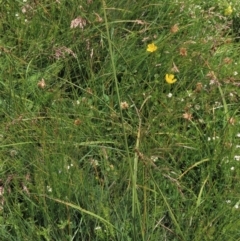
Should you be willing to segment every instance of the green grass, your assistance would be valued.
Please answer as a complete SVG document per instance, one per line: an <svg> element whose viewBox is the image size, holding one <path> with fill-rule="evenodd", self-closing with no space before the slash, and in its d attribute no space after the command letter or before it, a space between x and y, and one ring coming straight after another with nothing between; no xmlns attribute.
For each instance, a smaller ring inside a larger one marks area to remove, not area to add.
<svg viewBox="0 0 240 241"><path fill-rule="evenodd" d="M239 1L226 2L220 1L205 2L196 0L180 1L76 1L16 1L0 0L0 109L0 240L5 241L41 240L48 241L78 240L115 241L162 241L201 241L206 240L233 241L240 240L240 193L240 118L239 105L240 95L239 28ZM174 84L167 84L165 74L173 74L177 80ZM157 51L147 53L147 46L152 43L157 46ZM80 26L71 28L71 22L79 16ZM226 16L224 11L231 3L232 13Z"/></svg>

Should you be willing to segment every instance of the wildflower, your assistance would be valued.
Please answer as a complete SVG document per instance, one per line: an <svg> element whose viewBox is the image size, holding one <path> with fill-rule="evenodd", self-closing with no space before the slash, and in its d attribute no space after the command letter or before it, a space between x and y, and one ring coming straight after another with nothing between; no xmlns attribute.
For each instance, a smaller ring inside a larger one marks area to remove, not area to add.
<svg viewBox="0 0 240 241"><path fill-rule="evenodd" d="M225 9L224 14L226 16L227 16L231 15L233 11L231 6L230 5Z"/></svg>
<svg viewBox="0 0 240 241"><path fill-rule="evenodd" d="M151 156L150 160L151 159L154 163L155 162L159 159L158 158L157 156Z"/></svg>
<svg viewBox="0 0 240 241"><path fill-rule="evenodd" d="M179 51L180 55L183 56L187 56L187 49L185 48L180 48Z"/></svg>
<svg viewBox="0 0 240 241"><path fill-rule="evenodd" d="M157 50L157 46L153 43L152 44L148 44L147 49L148 52L152 52L151 53L156 51Z"/></svg>
<svg viewBox="0 0 240 241"><path fill-rule="evenodd" d="M223 62L226 64L230 64L232 61L232 59L228 57L224 58Z"/></svg>
<svg viewBox="0 0 240 241"><path fill-rule="evenodd" d="M76 126L81 124L81 121L78 117L75 121L74 119L74 125L76 125Z"/></svg>
<svg viewBox="0 0 240 241"><path fill-rule="evenodd" d="M45 81L42 77L41 81L38 82L37 86L42 89L44 89L46 85Z"/></svg>
<svg viewBox="0 0 240 241"><path fill-rule="evenodd" d="M206 76L213 80L217 80L217 78L214 72L215 71L209 71Z"/></svg>
<svg viewBox="0 0 240 241"><path fill-rule="evenodd" d="M125 101L123 102L121 102L120 105L121 109L124 109L122 110L127 109L129 108L129 104Z"/></svg>
<svg viewBox="0 0 240 241"><path fill-rule="evenodd" d="M169 98L173 97L172 96L172 93L170 93L166 96Z"/></svg>
<svg viewBox="0 0 240 241"><path fill-rule="evenodd" d="M70 29L71 28L75 28L79 26L82 30L86 25L86 19L79 17L77 17L77 18L71 21Z"/></svg>
<svg viewBox="0 0 240 241"><path fill-rule="evenodd" d="M47 186L47 190L48 192L52 192L52 188L49 186Z"/></svg>
<svg viewBox="0 0 240 241"><path fill-rule="evenodd" d="M11 150L10 151L10 155L11 157L15 157L18 153L18 151L13 149Z"/></svg>
<svg viewBox="0 0 240 241"><path fill-rule="evenodd" d="M97 230L101 230L102 228L100 226L96 226L98 227L95 227L96 232Z"/></svg>
<svg viewBox="0 0 240 241"><path fill-rule="evenodd" d="M234 160L239 161L240 161L240 156L239 155L235 155L234 158Z"/></svg>
<svg viewBox="0 0 240 241"><path fill-rule="evenodd" d="M238 75L238 73L239 72L235 71L234 70L233 75L237 76L235 75Z"/></svg>
<svg viewBox="0 0 240 241"><path fill-rule="evenodd" d="M71 164L67 166L68 171L72 166L73 168L73 164Z"/></svg>
<svg viewBox="0 0 240 241"><path fill-rule="evenodd" d="M228 120L229 124L234 125L236 121L235 118L232 117Z"/></svg>
<svg viewBox="0 0 240 241"><path fill-rule="evenodd" d="M203 87L202 83L200 82L199 81L196 85L195 92L201 92L201 91Z"/></svg>
<svg viewBox="0 0 240 241"><path fill-rule="evenodd" d="M65 58L65 55L66 53L71 55L75 58L77 58L76 54L70 49L64 46L60 46L62 47L55 48L54 51L55 51L54 58L56 58L58 60L61 58Z"/></svg>
<svg viewBox="0 0 240 241"><path fill-rule="evenodd" d="M179 28L177 24L176 24L172 26L170 31L173 33L175 33L179 31Z"/></svg>
<svg viewBox="0 0 240 241"><path fill-rule="evenodd" d="M175 79L173 74L166 74L165 79L167 83L172 84L176 82L178 80L176 79Z"/></svg>
<svg viewBox="0 0 240 241"><path fill-rule="evenodd" d="M183 118L189 121L193 120L192 119L192 114L187 112L183 114Z"/></svg>
<svg viewBox="0 0 240 241"><path fill-rule="evenodd" d="M98 160L94 159L90 159L90 164L94 167L99 166L99 164Z"/></svg>

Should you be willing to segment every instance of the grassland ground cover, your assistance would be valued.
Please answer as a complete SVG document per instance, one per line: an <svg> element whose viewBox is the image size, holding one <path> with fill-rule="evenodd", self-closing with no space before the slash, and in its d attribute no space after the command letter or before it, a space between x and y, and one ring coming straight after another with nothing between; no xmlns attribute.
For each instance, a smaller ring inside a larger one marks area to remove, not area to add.
<svg viewBox="0 0 240 241"><path fill-rule="evenodd" d="M239 42L240 32L239 4L237 0L229 2L221 1L176 0L128 1L26 0L20 1L0 0L0 206L0 241L22 241L26 240L45 241L94 241L166 241L201 241L205 240L232 241L240 240L240 78Z"/></svg>

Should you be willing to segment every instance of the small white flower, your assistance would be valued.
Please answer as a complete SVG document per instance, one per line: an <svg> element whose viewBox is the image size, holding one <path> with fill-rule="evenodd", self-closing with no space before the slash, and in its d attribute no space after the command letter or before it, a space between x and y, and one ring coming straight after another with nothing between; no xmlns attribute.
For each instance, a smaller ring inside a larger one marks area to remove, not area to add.
<svg viewBox="0 0 240 241"><path fill-rule="evenodd" d="M47 186L47 190L48 192L52 192L52 188L49 186Z"/></svg>
<svg viewBox="0 0 240 241"><path fill-rule="evenodd" d="M172 93L170 93L166 96L169 98L173 97L172 96Z"/></svg>
<svg viewBox="0 0 240 241"><path fill-rule="evenodd" d="M12 157L16 157L14 156L18 155L18 151L14 149L13 149L11 150L10 151L10 156Z"/></svg>
<svg viewBox="0 0 240 241"><path fill-rule="evenodd" d="M238 73L239 72L235 71L234 70L233 75L237 76L235 75L238 75Z"/></svg>
<svg viewBox="0 0 240 241"><path fill-rule="evenodd" d="M234 156L234 158L236 161L240 161L240 156L236 156L238 155Z"/></svg>
<svg viewBox="0 0 240 241"><path fill-rule="evenodd" d="M201 106L200 108L200 105L196 104L195 107L196 110L200 110Z"/></svg>
<svg viewBox="0 0 240 241"><path fill-rule="evenodd" d="M240 137L240 133L239 133L235 136Z"/></svg>
<svg viewBox="0 0 240 241"><path fill-rule="evenodd" d="M226 203L229 203L227 204L231 203L231 200L226 200Z"/></svg>
<svg viewBox="0 0 240 241"><path fill-rule="evenodd" d="M237 204L233 207L237 209L239 208L239 204Z"/></svg>
<svg viewBox="0 0 240 241"><path fill-rule="evenodd" d="M215 103L216 108L217 107L221 106L221 103L217 101Z"/></svg>
<svg viewBox="0 0 240 241"><path fill-rule="evenodd" d="M98 160L94 159L90 159L90 164L93 166L99 166L99 164Z"/></svg>
<svg viewBox="0 0 240 241"><path fill-rule="evenodd" d="M151 160L154 162L156 162L158 159L158 157L156 156L151 156Z"/></svg>
<svg viewBox="0 0 240 241"><path fill-rule="evenodd" d="M217 82L215 80L211 79L209 83L209 85L213 85Z"/></svg>
<svg viewBox="0 0 240 241"><path fill-rule="evenodd" d="M96 226L98 227L95 227L96 232L97 230L101 230L102 228L100 226Z"/></svg>
<svg viewBox="0 0 240 241"><path fill-rule="evenodd" d="M233 171L235 168L232 166L230 169Z"/></svg>
<svg viewBox="0 0 240 241"><path fill-rule="evenodd" d="M67 166L68 171L72 166L73 168L73 164L71 164Z"/></svg>

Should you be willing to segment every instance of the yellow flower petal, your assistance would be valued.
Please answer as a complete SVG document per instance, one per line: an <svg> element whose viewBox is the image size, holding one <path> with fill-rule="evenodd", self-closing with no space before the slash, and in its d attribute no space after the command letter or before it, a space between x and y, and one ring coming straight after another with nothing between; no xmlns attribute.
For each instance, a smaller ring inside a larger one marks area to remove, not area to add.
<svg viewBox="0 0 240 241"><path fill-rule="evenodd" d="M148 44L147 49L148 52L155 52L157 50L157 46L153 43L152 44Z"/></svg>
<svg viewBox="0 0 240 241"><path fill-rule="evenodd" d="M225 9L224 13L226 17L227 16L231 15L233 11L231 6L229 6Z"/></svg>
<svg viewBox="0 0 240 241"><path fill-rule="evenodd" d="M166 74L165 79L167 83L172 84L176 82L178 80L176 79L175 79L173 74Z"/></svg>

